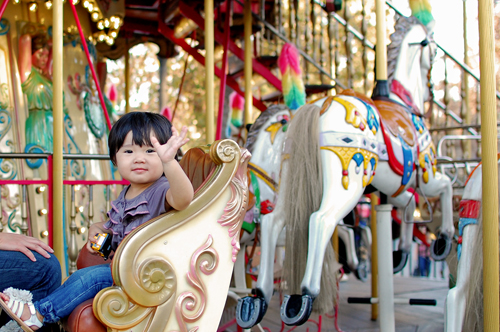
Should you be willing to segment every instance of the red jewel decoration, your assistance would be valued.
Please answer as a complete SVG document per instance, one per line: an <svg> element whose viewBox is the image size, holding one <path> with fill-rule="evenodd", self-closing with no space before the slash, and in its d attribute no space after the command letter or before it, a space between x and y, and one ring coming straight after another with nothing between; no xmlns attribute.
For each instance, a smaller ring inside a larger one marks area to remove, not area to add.
<svg viewBox="0 0 500 332"><path fill-rule="evenodd" d="M367 170L364 170L364 175L367 175Z"/></svg>
<svg viewBox="0 0 500 332"><path fill-rule="evenodd" d="M360 128L363 132L365 129L365 127L363 123L360 123L359 129Z"/></svg>
<svg viewBox="0 0 500 332"><path fill-rule="evenodd" d="M348 171L347 170L343 170L342 174L344 175L342 176L347 176L348 175Z"/></svg>
<svg viewBox="0 0 500 332"><path fill-rule="evenodd" d="M426 172L426 168L422 168L423 172Z"/></svg>
<svg viewBox="0 0 500 332"><path fill-rule="evenodd" d="M375 171L373 171L372 174L373 177L375 175Z"/></svg>
<svg viewBox="0 0 500 332"><path fill-rule="evenodd" d="M359 116L359 112L357 111L354 112L355 116Z"/></svg>
<svg viewBox="0 0 500 332"><path fill-rule="evenodd" d="M462 244L462 236L459 236L458 239L458 244Z"/></svg>

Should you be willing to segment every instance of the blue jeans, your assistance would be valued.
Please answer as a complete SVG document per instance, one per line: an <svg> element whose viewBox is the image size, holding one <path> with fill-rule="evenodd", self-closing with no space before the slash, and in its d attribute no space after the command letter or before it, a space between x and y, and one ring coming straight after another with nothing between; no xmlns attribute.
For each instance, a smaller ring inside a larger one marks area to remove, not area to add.
<svg viewBox="0 0 500 332"><path fill-rule="evenodd" d="M33 301L40 300L56 290L61 284L61 268L58 259L53 255L48 259L33 251L37 261L33 262L25 254L15 251L4 251L0 250L0 292L9 287L29 290L33 293ZM0 322L0 328L11 319L6 315L2 315Z"/></svg>
<svg viewBox="0 0 500 332"><path fill-rule="evenodd" d="M35 307L44 318L44 323L54 323L65 317L69 316L74 309L80 304L87 300L92 299L100 290L113 285L113 281L111 271L110 264L103 264L85 268L78 270L70 276L62 286L46 297L34 303Z"/></svg>

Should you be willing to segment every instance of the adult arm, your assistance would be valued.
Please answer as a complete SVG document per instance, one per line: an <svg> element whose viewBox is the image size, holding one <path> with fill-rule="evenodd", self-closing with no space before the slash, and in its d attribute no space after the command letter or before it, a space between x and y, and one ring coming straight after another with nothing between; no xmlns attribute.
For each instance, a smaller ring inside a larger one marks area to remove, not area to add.
<svg viewBox="0 0 500 332"><path fill-rule="evenodd" d="M52 248L40 240L35 238L23 235L11 233L0 233L0 250L9 251L18 251L24 254L32 261L37 261L32 251L36 251L41 255L46 258L50 258L49 254L54 252Z"/></svg>

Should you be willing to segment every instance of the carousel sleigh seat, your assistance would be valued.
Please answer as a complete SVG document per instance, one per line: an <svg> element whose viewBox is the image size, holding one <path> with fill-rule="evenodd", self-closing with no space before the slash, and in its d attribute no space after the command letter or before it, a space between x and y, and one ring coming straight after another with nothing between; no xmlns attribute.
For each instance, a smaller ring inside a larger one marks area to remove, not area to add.
<svg viewBox="0 0 500 332"><path fill-rule="evenodd" d="M194 199L187 209L180 211L173 210L151 220L132 231L119 245L111 263L114 286L104 289L95 298L78 306L62 325L67 332L112 331L142 332L181 331L213 331L217 329L227 296L234 263L239 250L239 239L241 226L248 201L247 175L246 168L251 154L245 149L241 149L233 140L221 140L211 145L190 149L179 163L192 181L195 191ZM81 250L77 265L79 269L96 263L95 256L87 255L85 250ZM97 263L104 263L100 258Z"/></svg>

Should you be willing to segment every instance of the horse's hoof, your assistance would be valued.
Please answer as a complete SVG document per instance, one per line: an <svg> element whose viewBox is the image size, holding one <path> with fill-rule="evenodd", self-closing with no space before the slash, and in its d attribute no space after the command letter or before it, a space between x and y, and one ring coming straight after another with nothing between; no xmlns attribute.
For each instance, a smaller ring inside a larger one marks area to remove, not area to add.
<svg viewBox="0 0 500 332"><path fill-rule="evenodd" d="M314 299L308 295L286 295L282 304L280 312L281 318L283 322L287 325L294 325L296 326L304 324L308 320L311 313Z"/></svg>
<svg viewBox="0 0 500 332"><path fill-rule="evenodd" d="M408 258L409 255L401 250L396 250L398 251L393 251L393 273L395 274L401 271L405 266L407 262Z"/></svg>
<svg viewBox="0 0 500 332"><path fill-rule="evenodd" d="M368 267L366 263L367 262L361 262L357 267L355 271L354 270L355 276L361 281L365 283L368 277Z"/></svg>
<svg viewBox="0 0 500 332"><path fill-rule="evenodd" d="M238 300L236 311L236 319L237 323L240 327L244 329L248 329L260 323L267 310L267 304L263 297L258 296L254 297L247 296Z"/></svg>
<svg viewBox="0 0 500 332"><path fill-rule="evenodd" d="M451 240L446 234L440 233L437 239L432 241L430 248L430 254L432 259L436 261L441 261L445 259L449 254L451 251L452 246L452 242Z"/></svg>

